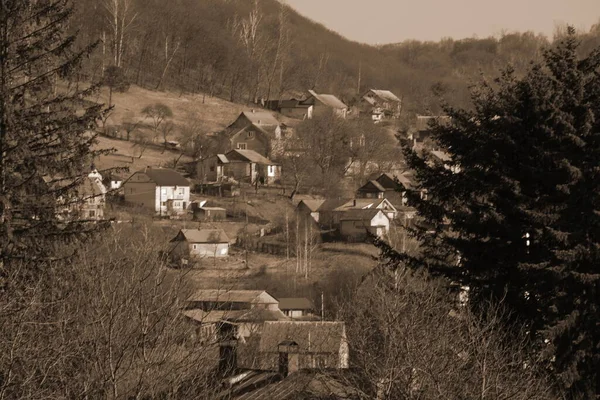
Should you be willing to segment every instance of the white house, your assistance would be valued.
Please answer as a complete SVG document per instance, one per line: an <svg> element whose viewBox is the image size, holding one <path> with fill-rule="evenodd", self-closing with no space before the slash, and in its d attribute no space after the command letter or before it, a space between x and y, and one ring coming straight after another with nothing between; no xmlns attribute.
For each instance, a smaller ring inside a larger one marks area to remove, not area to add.
<svg viewBox="0 0 600 400"><path fill-rule="evenodd" d="M181 229L177 236L170 241L176 244L171 253L185 258L195 259L206 258L220 258L228 256L229 248L229 239L222 229Z"/></svg>
<svg viewBox="0 0 600 400"><path fill-rule="evenodd" d="M154 211L156 215L165 216L184 214L190 202L190 186L189 181L180 174L172 169L147 167L143 170L135 172L123 185L125 201L134 204L140 205Z"/></svg>

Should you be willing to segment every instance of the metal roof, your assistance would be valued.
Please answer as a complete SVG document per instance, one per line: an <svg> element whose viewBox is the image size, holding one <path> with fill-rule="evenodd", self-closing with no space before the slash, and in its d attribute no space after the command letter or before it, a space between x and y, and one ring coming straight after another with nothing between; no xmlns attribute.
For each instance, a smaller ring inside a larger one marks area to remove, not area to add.
<svg viewBox="0 0 600 400"><path fill-rule="evenodd" d="M184 236L185 240L191 243L229 243L229 238L222 229L181 229L180 234Z"/></svg>
<svg viewBox="0 0 600 400"><path fill-rule="evenodd" d="M232 150L225 155L230 162L235 161L247 161L263 165L278 165L255 151L251 150L242 150L236 149Z"/></svg>
<svg viewBox="0 0 600 400"><path fill-rule="evenodd" d="M274 126L279 125L279 121L269 112L265 111L245 111L241 113L255 125L270 125Z"/></svg>
<svg viewBox="0 0 600 400"><path fill-rule="evenodd" d="M370 89L369 92L373 92L376 96L380 97L382 100L392 102L401 102L401 100L394 94L391 91L387 90Z"/></svg>
<svg viewBox="0 0 600 400"><path fill-rule="evenodd" d="M144 173L149 177L151 181L155 183L159 186L190 186L189 181L176 171L171 169L163 168L150 168L150 167L143 170L138 171L134 174L140 173Z"/></svg>
<svg viewBox="0 0 600 400"><path fill-rule="evenodd" d="M335 96L330 94L318 94L312 90L308 90L310 95L322 103L336 109L345 109L348 107L342 101ZM303 103L307 101L305 100Z"/></svg>
<svg viewBox="0 0 600 400"><path fill-rule="evenodd" d="M314 308L313 302L306 298L279 298L279 308L282 310L313 310Z"/></svg>

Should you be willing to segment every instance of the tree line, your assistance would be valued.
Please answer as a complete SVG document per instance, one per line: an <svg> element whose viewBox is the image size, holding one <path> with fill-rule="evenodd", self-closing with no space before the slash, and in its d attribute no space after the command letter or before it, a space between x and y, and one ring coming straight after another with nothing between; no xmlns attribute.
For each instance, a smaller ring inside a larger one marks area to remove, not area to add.
<svg viewBox="0 0 600 400"><path fill-rule="evenodd" d="M131 83L154 89L170 89L190 93L203 92L233 101L250 103L301 95L308 89L335 94L351 105L361 92L372 87L389 89L404 99L406 112L435 113L440 111L435 94L444 93L458 106L469 106L468 86L479 78L481 73L493 73L508 62L519 72L524 72L530 59L539 59L543 49L551 43L549 38L531 33L504 32L497 37L457 39L445 39L438 42L424 42L413 40L377 47L352 42L320 25L305 18L283 3L275 0L176 0L167 2L156 0L85 0L77 2L76 17L70 24L71 30L78 30L80 43L99 42L84 70L81 79L97 81L109 66L121 68ZM596 25L588 32L580 34L582 54L588 52L600 42L600 25ZM557 27L555 38L564 35L564 28Z"/></svg>

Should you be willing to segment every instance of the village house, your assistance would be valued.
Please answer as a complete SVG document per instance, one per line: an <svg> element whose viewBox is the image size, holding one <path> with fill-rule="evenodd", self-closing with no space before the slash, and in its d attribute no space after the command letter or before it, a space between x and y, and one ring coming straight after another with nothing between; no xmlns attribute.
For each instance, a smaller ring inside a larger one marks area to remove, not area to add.
<svg viewBox="0 0 600 400"><path fill-rule="evenodd" d="M270 112L264 111L256 111L254 110L242 112L234 122L227 127L226 132L230 142L231 149L244 150L252 150L265 157L269 157L273 155L280 155L282 151L282 144L283 136L286 132L285 128Z"/></svg>
<svg viewBox="0 0 600 400"><path fill-rule="evenodd" d="M381 122L385 119L398 118L400 114L402 103L398 97L390 91L386 90L369 89L361 98L359 102L359 111L361 115L369 116L375 123Z"/></svg>
<svg viewBox="0 0 600 400"><path fill-rule="evenodd" d="M279 307L282 312L287 316L293 319L301 318L305 317L312 316L314 312L314 304L309 299L305 298L279 298Z"/></svg>
<svg viewBox="0 0 600 400"><path fill-rule="evenodd" d="M256 370L279 371L283 376L302 370L327 369L344 369L349 367L349 351L344 322L318 321L266 321L262 327L260 334L249 338L244 343L237 342L237 367Z"/></svg>
<svg viewBox="0 0 600 400"><path fill-rule="evenodd" d="M333 219L335 225L339 226L342 217L346 211L355 210L371 210L375 209L383 211L390 221L391 220L395 219L398 211L394 205L386 198L380 198L376 199L352 199L333 210L334 215Z"/></svg>
<svg viewBox="0 0 600 400"><path fill-rule="evenodd" d="M229 244L230 240L222 229L181 229L177 235L170 242L175 244L170 253L175 257L181 259L187 259L218 258L227 257L229 252Z"/></svg>
<svg viewBox="0 0 600 400"><path fill-rule="evenodd" d="M340 213L340 220L339 231L341 236L348 241L358 241L367 239L367 232L380 238L389 232L390 220L382 210L376 209L351 209Z"/></svg>
<svg viewBox="0 0 600 400"><path fill-rule="evenodd" d="M301 200L296 207L296 211L301 215L305 216L309 216L314 219L315 223L319 223L319 213L318 208L326 201L321 199L308 199L304 200Z"/></svg>
<svg viewBox="0 0 600 400"><path fill-rule="evenodd" d="M342 118L346 118L348 107L340 100L335 96L331 94L318 94L312 90L308 90L309 95L306 99L299 102L299 106L303 107L308 106L306 119L311 119L315 116L320 116L333 111L335 115Z"/></svg>
<svg viewBox="0 0 600 400"><path fill-rule="evenodd" d="M56 210L57 218L63 220L75 220L96 221L104 219L104 212L106 201L106 196L107 190L102 181L102 176L92 165L92 171L78 182L76 182L72 179L65 179L61 177L56 177L44 176L42 179L45 184L53 188L57 195L56 200L57 208ZM67 191L67 188L74 185L73 192Z"/></svg>
<svg viewBox="0 0 600 400"><path fill-rule="evenodd" d="M125 201L131 204L139 205L151 210L157 215L163 216L180 215L185 213L190 202L190 186L189 181L180 174L172 169L148 167L144 169L136 172L123 184Z"/></svg>
<svg viewBox="0 0 600 400"><path fill-rule="evenodd" d="M415 129L410 132L408 139L413 142L413 147L417 148L422 147L425 142L431 137L432 132L430 124L436 122L444 126L450 125L452 120L450 116L429 116L417 115L417 117Z"/></svg>
<svg viewBox="0 0 600 400"><path fill-rule="evenodd" d="M278 300L264 290L239 290L217 289L196 290L187 300L182 314L200 327L199 332L215 334L214 340L222 342L226 352L234 350L226 348L232 345L231 341L243 338L247 338L252 334L258 334L261 330L262 324L266 321L272 321L289 320L278 307Z"/></svg>
<svg viewBox="0 0 600 400"><path fill-rule="evenodd" d="M333 229L337 227L337 224L334 219L335 215L335 209L347 203L351 199L326 199L324 200L303 200L296 206L296 211L301 217L302 215L312 217L319 226L324 229Z"/></svg>
<svg viewBox="0 0 600 400"><path fill-rule="evenodd" d="M219 207L214 207L206 206L206 200L198 202L192 202L191 207L193 215L193 220L198 221L211 222L218 221L222 221L226 219L226 209Z"/></svg>
<svg viewBox="0 0 600 400"><path fill-rule="evenodd" d="M197 163L197 172L204 182L221 182L231 179L239 182L252 183L273 184L278 182L281 177L281 166L252 150L232 150L225 154L218 154Z"/></svg>

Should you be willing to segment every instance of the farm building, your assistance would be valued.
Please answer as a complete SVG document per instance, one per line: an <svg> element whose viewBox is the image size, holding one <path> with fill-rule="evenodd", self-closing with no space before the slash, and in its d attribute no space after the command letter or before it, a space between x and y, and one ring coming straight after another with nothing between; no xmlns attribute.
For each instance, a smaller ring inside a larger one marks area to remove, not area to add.
<svg viewBox="0 0 600 400"><path fill-rule="evenodd" d="M190 201L190 185L188 180L179 173L171 169L146 167L144 170L137 171L127 180L123 184L125 201L129 203L139 205L154 211L156 215L164 216L185 214Z"/></svg>
<svg viewBox="0 0 600 400"><path fill-rule="evenodd" d="M346 104L345 104L335 96L331 94L318 94L312 90L308 90L309 95L306 99L299 102L299 106L303 107L308 106L307 113L307 118L310 119L314 116L319 116L331 111L332 111L339 117L346 118L348 108Z"/></svg>
<svg viewBox="0 0 600 400"><path fill-rule="evenodd" d="M222 221L226 219L226 209L219 207L212 207L202 206L200 207L195 207L192 209L193 215L193 219L197 221Z"/></svg>
<svg viewBox="0 0 600 400"><path fill-rule="evenodd" d="M389 230L390 220L382 210L376 209L352 209L340 213L340 223L339 228L341 236L348 240L354 241L366 239L368 232L376 236L380 237L386 234Z"/></svg>
<svg viewBox="0 0 600 400"><path fill-rule="evenodd" d="M284 372L291 373L299 370L330 369L347 369L349 353L344 322L316 321L268 321L263 324L259 337L254 340L248 340L244 343L237 343L237 368L244 368L275 371L280 371L280 361L285 364Z"/></svg>
<svg viewBox="0 0 600 400"><path fill-rule="evenodd" d="M217 258L227 257L229 250L229 239L223 230L219 229L181 229L179 233L170 241L175 245L172 251L173 256L178 256L184 259Z"/></svg>
<svg viewBox="0 0 600 400"><path fill-rule="evenodd" d="M279 298L279 307L282 312L287 316L293 319L296 318L301 318L313 314L315 308L313 302L306 298Z"/></svg>

